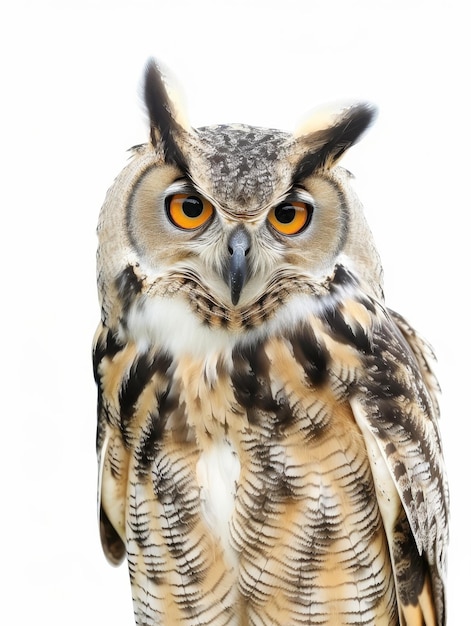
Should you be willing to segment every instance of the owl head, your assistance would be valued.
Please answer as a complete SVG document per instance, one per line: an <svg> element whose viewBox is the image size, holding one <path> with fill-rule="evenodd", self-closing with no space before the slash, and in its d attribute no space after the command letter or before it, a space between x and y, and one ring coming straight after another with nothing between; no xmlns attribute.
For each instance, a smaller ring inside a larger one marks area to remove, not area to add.
<svg viewBox="0 0 471 626"><path fill-rule="evenodd" d="M150 142L133 149L133 157L109 189L99 220L98 282L104 323L122 334L131 333L147 338L167 327L162 317L183 323L188 316L199 326L241 335L301 308L301 303L325 296L340 267L347 269L371 296L382 299L382 269L361 206L350 186L351 175L337 164L342 156L361 136L375 117L375 110L368 104L356 104L337 112L316 114L294 134L246 125L219 125L192 129L172 97L158 66L151 60L145 71L144 92L150 123Z"/></svg>

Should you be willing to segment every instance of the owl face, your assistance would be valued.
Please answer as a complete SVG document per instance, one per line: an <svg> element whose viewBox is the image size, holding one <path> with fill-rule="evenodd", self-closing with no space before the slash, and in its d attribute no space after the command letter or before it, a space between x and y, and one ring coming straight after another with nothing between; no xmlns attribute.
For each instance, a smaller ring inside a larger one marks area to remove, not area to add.
<svg viewBox="0 0 471 626"><path fill-rule="evenodd" d="M127 316L134 315L134 327L146 326L142 319L157 319L159 298L174 298L204 325L243 332L268 322L292 301L315 294L329 278L340 261L352 265L376 296L381 290L381 270L370 234L360 207L349 185L350 174L335 164L348 147L356 142L373 118L374 111L368 105L357 105L329 118L315 118L299 135L243 125L223 125L193 129L180 123L181 116L167 94L162 77L153 64L147 70L145 94L151 125L151 139L148 145L138 147L130 164L121 174L110 191L102 211L99 229L101 255L98 259L99 278L103 283L103 294L112 293L114 298L102 302L105 317L110 314L125 329Z"/></svg>

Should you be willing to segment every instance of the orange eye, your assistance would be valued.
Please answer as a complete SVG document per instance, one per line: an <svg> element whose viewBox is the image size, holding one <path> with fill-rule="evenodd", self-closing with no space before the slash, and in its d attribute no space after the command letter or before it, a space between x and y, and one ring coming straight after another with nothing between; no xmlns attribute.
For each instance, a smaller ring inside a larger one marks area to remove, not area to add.
<svg viewBox="0 0 471 626"><path fill-rule="evenodd" d="M214 211L213 205L206 199L199 195L193 194L180 193L169 196L166 200L166 204L168 216L175 226L187 230L191 230L196 229L207 223L212 216Z"/></svg>
<svg viewBox="0 0 471 626"><path fill-rule="evenodd" d="M274 229L280 233L286 235L294 235L299 233L308 225L312 212L312 207L307 203L300 201L286 201L273 208L268 215L268 220Z"/></svg>

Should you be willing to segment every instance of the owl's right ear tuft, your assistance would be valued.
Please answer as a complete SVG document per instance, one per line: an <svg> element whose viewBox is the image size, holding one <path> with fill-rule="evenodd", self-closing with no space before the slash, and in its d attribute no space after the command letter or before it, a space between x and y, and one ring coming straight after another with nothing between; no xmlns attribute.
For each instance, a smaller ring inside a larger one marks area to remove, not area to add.
<svg viewBox="0 0 471 626"><path fill-rule="evenodd" d="M153 58L147 62L144 79L144 98L150 120L150 138L152 144L156 149L158 145L162 145L166 161L177 166L184 171L188 170L186 161L178 143L178 139L187 128L187 124L181 109L177 105L169 87L165 82L162 71Z"/></svg>

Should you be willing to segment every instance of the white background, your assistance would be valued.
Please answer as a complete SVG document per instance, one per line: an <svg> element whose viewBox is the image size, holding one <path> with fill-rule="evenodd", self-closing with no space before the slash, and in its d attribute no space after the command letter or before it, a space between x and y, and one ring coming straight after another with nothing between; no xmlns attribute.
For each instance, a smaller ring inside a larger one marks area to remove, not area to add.
<svg viewBox="0 0 471 626"><path fill-rule="evenodd" d="M315 105L333 100L368 99L379 105L380 117L368 136L345 157L343 164L353 171L385 265L387 303L408 317L436 348L443 391L442 424L452 495L452 535L449 564L449 625L466 622L471 584L468 528L470 411L468 398L469 310L469 198L468 189L470 45L466 2L314 0L212 2L206 1L18 2L2 5L0 24L1 258L1 484L1 554L0 620L1 624L94 625L132 626L133 619L126 567L112 569L101 554L95 516L95 392L90 359L91 340L99 316L95 283L95 225L106 190L127 159L127 148L148 138L140 91L142 71L148 56L155 56L169 66L183 87L192 125L239 121L289 130Z"/></svg>

